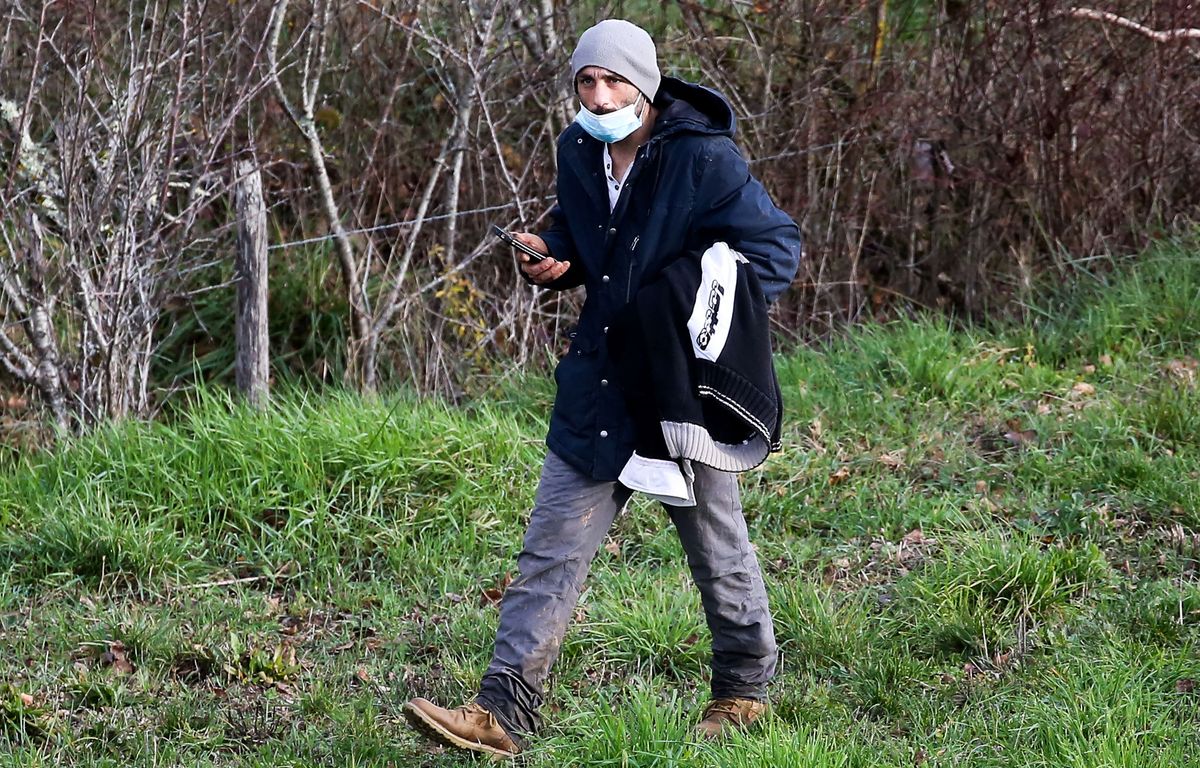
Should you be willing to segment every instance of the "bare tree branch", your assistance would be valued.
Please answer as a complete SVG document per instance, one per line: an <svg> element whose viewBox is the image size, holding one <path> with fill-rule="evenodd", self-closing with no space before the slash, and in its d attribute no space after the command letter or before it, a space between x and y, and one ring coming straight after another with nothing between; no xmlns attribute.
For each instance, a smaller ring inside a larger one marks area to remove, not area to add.
<svg viewBox="0 0 1200 768"><path fill-rule="evenodd" d="M311 31L305 51L305 76L302 83L302 111L297 114L289 102L280 79L277 57L280 34L290 0L277 0L272 12L268 58L271 79L281 103L305 139L317 181L320 202L329 221L335 242L350 314L350 325L352 332L347 357L351 364L349 372L363 387L370 379L362 369L362 348L370 334L369 313L365 288L360 282L358 266L352 245L343 225L325 161L325 151L314 119L314 108L325 58L325 39L330 9L329 2L318 3L313 14L321 19ZM317 68L310 72L309 61L316 50Z"/></svg>
<svg viewBox="0 0 1200 768"><path fill-rule="evenodd" d="M1200 28L1182 28L1167 30L1155 30L1132 20L1107 11L1102 11L1081 7L1075 7L1065 11L1062 15L1112 24L1135 32L1160 43L1165 43L1181 39L1200 40Z"/></svg>

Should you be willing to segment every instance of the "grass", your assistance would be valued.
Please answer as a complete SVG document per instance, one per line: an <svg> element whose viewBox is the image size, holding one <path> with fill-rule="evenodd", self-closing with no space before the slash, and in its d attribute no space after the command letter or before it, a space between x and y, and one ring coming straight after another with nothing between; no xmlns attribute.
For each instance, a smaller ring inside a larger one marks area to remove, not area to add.
<svg viewBox="0 0 1200 768"><path fill-rule="evenodd" d="M783 453L743 480L747 517L769 587L782 656L771 716L759 730L719 745L696 744L688 735L707 690L708 632L678 544L662 510L637 502L618 519L598 559L551 683L546 729L521 761L529 766L1191 766L1200 758L1200 390L1200 256L1194 243L1169 243L1100 280L1049 296L1020 327L962 330L930 318L860 329L819 348L795 350L777 361L790 415ZM403 725L399 706L413 694L452 704L469 697L489 658L497 614L492 596L512 567L536 481L552 384L535 376L458 407L399 394L367 402L349 395L280 392L267 412L250 412L211 390L164 423L116 425L47 453L4 458L0 498L0 766L467 766L479 761L433 747Z"/></svg>

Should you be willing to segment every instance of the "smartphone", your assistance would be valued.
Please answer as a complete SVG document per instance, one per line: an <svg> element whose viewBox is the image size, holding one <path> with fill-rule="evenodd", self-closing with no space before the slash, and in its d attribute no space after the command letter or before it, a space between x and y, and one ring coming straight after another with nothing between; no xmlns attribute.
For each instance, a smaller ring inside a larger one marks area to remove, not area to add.
<svg viewBox="0 0 1200 768"><path fill-rule="evenodd" d="M529 256L530 262L535 263L545 259L547 255L536 250L524 243L514 237L511 233L496 225L492 225L491 230L494 235L513 248Z"/></svg>

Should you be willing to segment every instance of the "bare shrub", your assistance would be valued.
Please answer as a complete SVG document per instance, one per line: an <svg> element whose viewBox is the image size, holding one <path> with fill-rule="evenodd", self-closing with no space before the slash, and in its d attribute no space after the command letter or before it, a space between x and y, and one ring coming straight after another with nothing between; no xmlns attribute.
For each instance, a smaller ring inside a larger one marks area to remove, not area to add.
<svg viewBox="0 0 1200 768"><path fill-rule="evenodd" d="M554 139L574 114L566 62L578 32L613 9L594 0L566 2L383 0L263 0L231 4L176 0L107 7L15 2L3 20L0 72L0 162L3 173L3 363L9 376L38 385L59 422L145 412L155 398L145 363L163 333L154 329L184 316L197 267L233 258L225 191L231 157L252 148L264 172L274 234L274 274L327 255L330 288L346 315L346 378L367 391L395 379L428 391L457 392L469 377L551 360L580 296L532 290L486 233L490 223L537 231L554 194ZM776 310L779 332L799 339L822 335L847 324L929 308L977 319L1019 309L1040 279L1069 279L1099 253L1140 248L1152 236L1195 219L1199 203L1200 19L1185 0L1079 7L1060 0L990 4L887 0L868 4L809 0L676 1L635 16L656 36L665 73L711 84L726 93L739 116L739 138L756 172L803 228L807 250L801 273Z"/></svg>
<svg viewBox="0 0 1200 768"><path fill-rule="evenodd" d="M729 97L740 117L740 141L775 198L801 222L808 248L802 273L778 310L779 329L797 337L811 337L860 320L926 307L976 319L1019 308L1041 276L1067 277L1096 253L1139 248L1153 234L1195 215L1198 196L1189 183L1200 163L1194 131L1200 107L1195 38L1182 34L1156 38L1106 17L1081 16L1066 2L995 5L923 2L860 4L792 0L787 2L675 3L643 21L657 37L666 73L712 84ZM376 313L373 358L424 388L452 390L466 372L514 358L524 365L531 349L570 322L576 297L540 293L521 285L503 254L487 249L486 226L496 212L472 213L553 193L553 139L574 108L564 68L571 40L603 10L578 2L531 10L523 3L388 4L386 12L365 1L339 17L345 35L384 80L370 88L365 68L348 66L332 73L337 92L357 95L334 105L338 119L327 135L355 197L352 216L358 229L393 220L414 223L364 236L362 245L379 253L380 283L394 293L396 311ZM1152 31L1191 28L1185 2L1112 9ZM513 205L501 222L534 228L546 205Z"/></svg>
<svg viewBox="0 0 1200 768"><path fill-rule="evenodd" d="M698 70L721 77L746 116L747 145L776 196L802 221L808 256L797 289L785 299L784 326L812 333L869 316L885 316L914 307L940 308L975 318L1017 307L1039 275L1065 278L1092 254L1139 248L1154 234L1196 214L1200 148L1194 132L1200 112L1200 81L1196 77L1197 35L1149 36L1105 17L1095 18L1064 2L991 4L939 3L828 4L802 1L764 4L734 15L692 4L681 4L688 32L683 48L699 52ZM1198 22L1189 4L1177 2L1115 8L1154 30L1188 30Z"/></svg>
<svg viewBox="0 0 1200 768"><path fill-rule="evenodd" d="M2 279L0 360L15 379L35 385L58 426L79 429L103 419L146 414L153 404L149 376L155 322L167 301L187 283L187 274L209 259L223 258L216 245L213 219L225 205L230 145L241 109L258 94L254 87L237 90L241 39L215 36L230 18L202 3L145 2L119 11L67 3L27 5L15 0L6 19L5 38L14 44L4 62L5 84L23 83L24 93L0 94L4 180L0 193L0 275Z"/></svg>

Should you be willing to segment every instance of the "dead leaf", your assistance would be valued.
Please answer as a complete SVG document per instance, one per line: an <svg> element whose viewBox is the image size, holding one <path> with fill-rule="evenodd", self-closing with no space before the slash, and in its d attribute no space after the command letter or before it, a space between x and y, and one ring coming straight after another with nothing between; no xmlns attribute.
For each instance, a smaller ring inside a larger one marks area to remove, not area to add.
<svg viewBox="0 0 1200 768"><path fill-rule="evenodd" d="M808 425L808 441L811 448L818 453L823 454L827 452L821 442L823 435L823 427L821 422L818 418L814 418Z"/></svg>
<svg viewBox="0 0 1200 768"><path fill-rule="evenodd" d="M879 463L891 469L901 469L905 466L903 458L898 452L886 452L880 455L878 459Z"/></svg>
<svg viewBox="0 0 1200 768"><path fill-rule="evenodd" d="M1172 376L1186 383L1191 384L1195 383L1197 369L1200 365L1197 360L1190 358L1183 359L1173 359L1166 364L1166 371Z"/></svg>
<svg viewBox="0 0 1200 768"><path fill-rule="evenodd" d="M302 617L287 615L280 619L281 628L280 632L285 635L296 635L305 621Z"/></svg>
<svg viewBox="0 0 1200 768"><path fill-rule="evenodd" d="M1012 430L1005 432L1004 437L1014 446L1021 446L1036 442L1038 435L1036 430L1028 429L1030 430Z"/></svg>
<svg viewBox="0 0 1200 768"><path fill-rule="evenodd" d="M830 485L835 486L843 482L849 478L850 474L849 468L843 465L829 476L828 480Z"/></svg>
<svg viewBox="0 0 1200 768"><path fill-rule="evenodd" d="M1197 683L1191 679L1184 678L1177 681L1176 686L1176 692L1185 694L1194 692Z"/></svg>
<svg viewBox="0 0 1200 768"><path fill-rule="evenodd" d="M614 557L621 560L622 554L621 548L615 539L609 538L604 545L604 549Z"/></svg>
<svg viewBox="0 0 1200 768"><path fill-rule="evenodd" d="M372 680L370 673L363 667L358 667L355 672L355 677L363 683L370 684Z"/></svg>
<svg viewBox="0 0 1200 768"><path fill-rule="evenodd" d="M913 766L919 766L926 762L927 757L925 751L922 749L918 748L914 754L913 759Z"/></svg>
<svg viewBox="0 0 1200 768"><path fill-rule="evenodd" d="M513 579L511 573L506 572L504 576L496 586L482 590L481 594L480 605L485 607L489 605L497 605L501 602L504 592L511 583Z"/></svg>
<svg viewBox="0 0 1200 768"><path fill-rule="evenodd" d="M34 704L34 698L29 694L23 692L19 694L19 698L23 706L28 707L32 707Z"/></svg>
<svg viewBox="0 0 1200 768"><path fill-rule="evenodd" d="M132 674L135 669L134 665L128 660L126 646L120 641L114 641L109 644L108 649L100 656L99 663L104 666L110 666L116 671L123 674Z"/></svg>
<svg viewBox="0 0 1200 768"><path fill-rule="evenodd" d="M1095 394L1096 390L1094 386L1089 383L1080 381L1076 383L1072 388L1071 393L1078 397L1089 397Z"/></svg>
<svg viewBox="0 0 1200 768"><path fill-rule="evenodd" d="M1096 373L1096 366L1092 364L1085 364L1082 368L1082 372L1086 375L1090 375Z"/></svg>
<svg viewBox="0 0 1200 768"><path fill-rule="evenodd" d="M918 528L911 531L903 536L901 540L903 543L910 546L919 544L923 542L925 538L922 530Z"/></svg>
<svg viewBox="0 0 1200 768"><path fill-rule="evenodd" d="M260 520L264 526L273 530L280 530L286 526L290 518L290 512L286 509L271 507L260 510L259 516Z"/></svg>
<svg viewBox="0 0 1200 768"><path fill-rule="evenodd" d="M1102 354L1098 359L1099 363L1105 367L1109 367L1113 365L1113 360L1111 356L1107 354Z"/></svg>
<svg viewBox="0 0 1200 768"><path fill-rule="evenodd" d="M824 569L823 580L826 585L830 585L836 582L840 578L846 575L850 562L848 558L839 558L834 560Z"/></svg>

